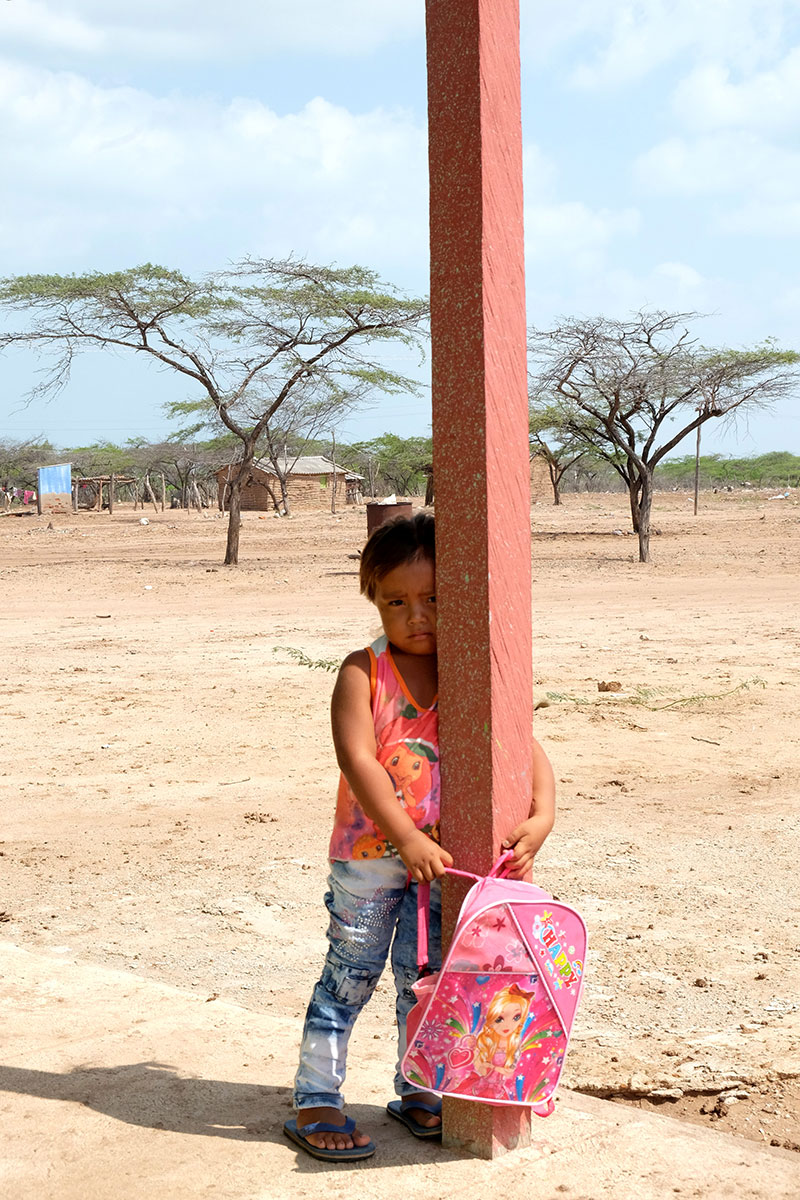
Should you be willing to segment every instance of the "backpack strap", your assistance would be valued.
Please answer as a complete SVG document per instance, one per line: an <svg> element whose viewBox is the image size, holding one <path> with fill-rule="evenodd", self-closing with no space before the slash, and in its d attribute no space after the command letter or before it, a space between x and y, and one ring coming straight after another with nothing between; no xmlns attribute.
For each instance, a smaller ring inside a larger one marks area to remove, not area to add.
<svg viewBox="0 0 800 1200"><path fill-rule="evenodd" d="M428 943L429 939L430 882L417 884L417 964L420 969L426 967L429 961ZM507 875L508 861L514 857L514 850L507 850L495 862L486 878L503 878ZM483 877L468 871L447 867L446 872L451 875L467 878L479 883Z"/></svg>
<svg viewBox="0 0 800 1200"><path fill-rule="evenodd" d="M420 969L427 966L429 960L428 945L428 938L430 903L430 882L417 884L417 964Z"/></svg>
<svg viewBox="0 0 800 1200"><path fill-rule="evenodd" d="M488 878L506 878L508 874L509 861L515 857L514 849L508 849L501 854L488 873Z"/></svg>

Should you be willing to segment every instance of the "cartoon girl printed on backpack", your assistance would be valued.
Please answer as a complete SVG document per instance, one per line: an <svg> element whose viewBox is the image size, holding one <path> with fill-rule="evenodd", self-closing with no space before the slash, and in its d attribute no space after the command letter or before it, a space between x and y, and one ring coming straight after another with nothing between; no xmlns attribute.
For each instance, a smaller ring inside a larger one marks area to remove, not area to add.
<svg viewBox="0 0 800 1200"><path fill-rule="evenodd" d="M458 1085L458 1092L494 1099L504 1099L514 1094L511 1082L514 1077L521 1042L534 993L525 992L515 983L499 990L491 999L480 1034L463 1038L449 1055L451 1067L464 1061L463 1051L468 1050L471 1055L471 1071Z"/></svg>

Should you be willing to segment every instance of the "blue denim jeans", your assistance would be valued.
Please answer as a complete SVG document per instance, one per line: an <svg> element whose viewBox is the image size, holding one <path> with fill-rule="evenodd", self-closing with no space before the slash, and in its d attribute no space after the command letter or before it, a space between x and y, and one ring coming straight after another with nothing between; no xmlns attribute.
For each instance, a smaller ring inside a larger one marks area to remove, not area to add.
<svg viewBox="0 0 800 1200"><path fill-rule="evenodd" d="M376 987L390 952L397 996L398 1058L394 1084L396 1094L401 1096L418 1091L400 1075L399 1065L406 1048L406 1016L417 1000L411 988L421 974L417 966L417 884L409 884L407 869L399 858L384 858L375 860L332 861L325 902L330 915L328 934L329 948L319 982L315 986L306 1016L293 1101L297 1110L313 1107L344 1108L341 1090L345 1078L348 1041L356 1019ZM441 889L437 882L431 886L429 941L430 970L441 968Z"/></svg>

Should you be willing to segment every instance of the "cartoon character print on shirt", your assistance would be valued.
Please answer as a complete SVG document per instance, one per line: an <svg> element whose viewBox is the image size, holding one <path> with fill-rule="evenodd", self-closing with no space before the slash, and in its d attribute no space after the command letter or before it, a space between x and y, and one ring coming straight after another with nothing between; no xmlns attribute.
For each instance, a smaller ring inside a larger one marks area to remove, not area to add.
<svg viewBox="0 0 800 1200"><path fill-rule="evenodd" d="M417 828L439 842L439 824L438 710L435 702L427 709L421 709L413 702L395 665L385 635L368 648L371 661L372 711L376 741L376 758L390 776L397 800ZM329 848L330 858L364 860L398 856L398 852L385 835L364 812L343 773L339 781L336 815Z"/></svg>
<svg viewBox="0 0 800 1200"><path fill-rule="evenodd" d="M426 812L426 802L431 792L431 760L434 752L422 742L405 741L395 743L382 747L378 755L378 760L390 776L395 789L395 794L415 824L423 823Z"/></svg>

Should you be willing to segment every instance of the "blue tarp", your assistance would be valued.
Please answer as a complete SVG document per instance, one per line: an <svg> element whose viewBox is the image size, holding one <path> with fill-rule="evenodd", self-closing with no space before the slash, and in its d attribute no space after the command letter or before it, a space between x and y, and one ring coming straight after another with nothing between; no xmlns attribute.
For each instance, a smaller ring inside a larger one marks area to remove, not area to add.
<svg viewBox="0 0 800 1200"><path fill-rule="evenodd" d="M38 492L40 496L51 494L69 494L71 490L71 464L67 463L38 469Z"/></svg>

